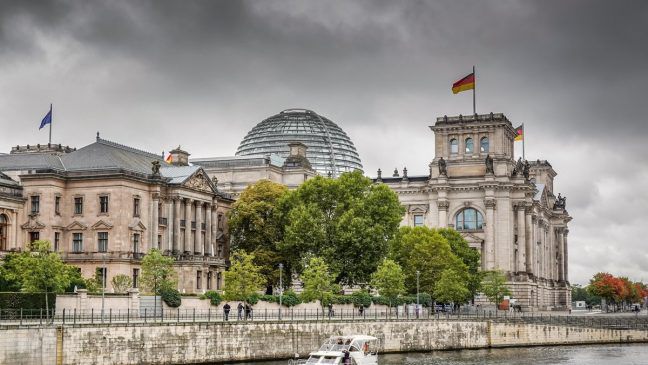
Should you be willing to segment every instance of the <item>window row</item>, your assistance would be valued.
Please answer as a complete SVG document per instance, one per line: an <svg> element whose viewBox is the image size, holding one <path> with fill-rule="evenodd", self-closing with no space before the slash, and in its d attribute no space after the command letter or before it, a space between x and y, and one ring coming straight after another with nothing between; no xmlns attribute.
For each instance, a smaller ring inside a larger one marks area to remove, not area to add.
<svg viewBox="0 0 648 365"><path fill-rule="evenodd" d="M103 253L108 252L109 244L109 232L97 232L97 252ZM72 235L72 252L78 253L80 252L84 252L84 234L81 232L74 232ZM131 247L133 253L140 253L141 245L141 233L133 233L131 237ZM61 247L61 232L54 232L53 251L59 251ZM33 242L40 239L40 232L29 232L30 241Z"/></svg>
<svg viewBox="0 0 648 365"><path fill-rule="evenodd" d="M489 153L489 141L488 137L482 137L479 142L480 142L480 153ZM473 153L474 149L474 143L473 138L465 138L464 145L465 149L465 153ZM450 154L458 154L459 150L459 140L453 137L450 141Z"/></svg>
<svg viewBox="0 0 648 365"><path fill-rule="evenodd" d="M483 229L483 217L480 212L473 208L467 208L460 211L455 217L455 229L459 231L466 230L479 230ZM413 223L414 227L424 226L424 215L418 214L413 216Z"/></svg>
<svg viewBox="0 0 648 365"><path fill-rule="evenodd" d="M98 200L99 214L109 214L109 195L100 195ZM73 197L73 215L82 215L84 210L84 197ZM36 214L40 213L40 195L32 195L30 198L30 208L31 214ZM133 200L133 216L137 217L140 216L140 198L136 196ZM61 196L55 196L54 205L54 210L55 214L60 215L61 213Z"/></svg>
<svg viewBox="0 0 648 365"><path fill-rule="evenodd" d="M95 278L102 284L103 288L107 288L108 282L108 267L97 267L95 270ZM132 278L131 282L132 284L132 288L139 288L139 284L140 268L132 268Z"/></svg>
<svg viewBox="0 0 648 365"><path fill-rule="evenodd" d="M203 271L198 270L196 273L196 290L202 290ZM206 289L210 291L213 287L213 273L208 270L206 280ZM220 290L222 281L222 275L219 271L216 275L216 290Z"/></svg>

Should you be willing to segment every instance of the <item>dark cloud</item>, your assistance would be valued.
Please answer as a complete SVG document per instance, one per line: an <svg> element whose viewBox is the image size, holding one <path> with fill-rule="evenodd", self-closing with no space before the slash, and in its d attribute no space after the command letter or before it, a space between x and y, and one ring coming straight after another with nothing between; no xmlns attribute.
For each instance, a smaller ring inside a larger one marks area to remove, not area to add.
<svg viewBox="0 0 648 365"><path fill-rule="evenodd" d="M573 279L583 282L596 267L648 278L644 256L632 254L642 246L634 235L648 195L642 188L648 168L644 144L648 135L648 122L644 112L648 49L644 43L648 28L648 2L642 1L404 1L115 1L0 1L0 22L0 150L8 150L10 145L43 142L47 136L35 127L50 102L55 102L55 141L80 146L90 142L98 129L104 137L155 151L182 144L196 156L232 155L244 134L262 118L292 106L314 109L339 123L355 141L369 175L381 167L386 171L407 166L411 174L425 174L433 152L432 134L427 127L437 116L472 112L470 94L451 95L450 84L478 65L478 112L504 112L516 123L524 122L527 129L527 156L550 160L557 172L556 190L565 193L574 219L570 238Z"/></svg>

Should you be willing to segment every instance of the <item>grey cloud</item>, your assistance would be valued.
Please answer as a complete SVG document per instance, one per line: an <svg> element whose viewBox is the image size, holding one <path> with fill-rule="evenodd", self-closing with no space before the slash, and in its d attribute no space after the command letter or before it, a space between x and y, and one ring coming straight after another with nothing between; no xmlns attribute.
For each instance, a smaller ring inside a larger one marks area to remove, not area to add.
<svg viewBox="0 0 648 365"><path fill-rule="evenodd" d="M641 1L404 1L109 1L2 1L0 10L0 127L15 126L11 134L0 133L0 151L7 151L11 145L42 142L46 135L33 127L50 101L55 103L55 140L78 146L91 142L97 129L106 137L156 152L182 143L196 156L232 155L245 133L263 118L288 107L307 107L326 115L344 128L356 144L368 174L407 166L411 174L426 174L429 161L433 158L433 136L427 127L437 116L472 112L470 94L451 95L450 84L477 64L478 79L477 102L479 112L504 112L515 123L524 122L527 129L527 156L550 160L558 173L555 190L565 193L574 218L571 238L574 279L584 281L595 265L580 260L578 252L591 253L595 264L612 271L625 269L625 260L642 245L628 233L638 224L623 217L641 216L648 196L641 186L648 168L644 144L648 136L648 125L644 110L648 51L644 38L648 31L648 3ZM633 265L633 274L648 276L648 265ZM605 251L612 240L625 243L614 246L619 255Z"/></svg>

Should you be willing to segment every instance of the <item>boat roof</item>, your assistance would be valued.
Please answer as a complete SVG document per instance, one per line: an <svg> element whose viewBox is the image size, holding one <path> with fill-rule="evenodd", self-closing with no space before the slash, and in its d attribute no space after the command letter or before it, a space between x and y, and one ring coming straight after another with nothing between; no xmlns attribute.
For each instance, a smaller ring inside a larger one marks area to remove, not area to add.
<svg viewBox="0 0 648 365"><path fill-rule="evenodd" d="M328 339L332 339L336 340L340 339L340 338L345 340L348 339L362 341L367 341L378 340L378 338L372 336L364 335L341 335L339 336L332 336Z"/></svg>

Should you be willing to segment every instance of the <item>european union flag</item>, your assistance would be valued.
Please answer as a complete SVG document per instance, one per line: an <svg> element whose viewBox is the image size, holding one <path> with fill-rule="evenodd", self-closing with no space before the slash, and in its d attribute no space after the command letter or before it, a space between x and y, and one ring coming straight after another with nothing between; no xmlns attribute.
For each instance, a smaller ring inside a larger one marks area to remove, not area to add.
<svg viewBox="0 0 648 365"><path fill-rule="evenodd" d="M52 106L50 106L50 110L42 120L40 125L39 130L43 128L48 124L51 124L52 122Z"/></svg>

